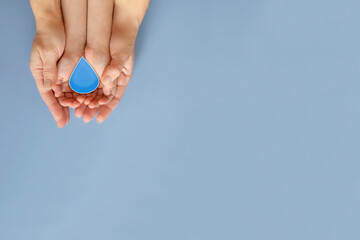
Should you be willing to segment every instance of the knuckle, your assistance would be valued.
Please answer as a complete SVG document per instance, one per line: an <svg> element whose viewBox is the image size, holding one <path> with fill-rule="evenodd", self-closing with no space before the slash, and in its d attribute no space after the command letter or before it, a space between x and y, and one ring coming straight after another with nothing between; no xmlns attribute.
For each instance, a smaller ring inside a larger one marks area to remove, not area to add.
<svg viewBox="0 0 360 240"><path fill-rule="evenodd" d="M43 74L45 78L48 77L53 78L55 77L56 69L55 67L55 69L50 67L51 68L44 68L43 73Z"/></svg>
<svg viewBox="0 0 360 240"><path fill-rule="evenodd" d="M121 69L120 69L116 67L112 67L108 68L107 74L112 76L114 78L119 76L121 72Z"/></svg>
<svg viewBox="0 0 360 240"><path fill-rule="evenodd" d="M44 73L51 73L56 71L57 70L56 65L44 65L43 70Z"/></svg>
<svg viewBox="0 0 360 240"><path fill-rule="evenodd" d="M132 76L123 76L119 78L118 85L125 86L127 86L129 84L131 77Z"/></svg>
<svg viewBox="0 0 360 240"><path fill-rule="evenodd" d="M42 67L38 66L33 63L30 63L29 66L29 68L32 74L35 79L40 78L42 73Z"/></svg>

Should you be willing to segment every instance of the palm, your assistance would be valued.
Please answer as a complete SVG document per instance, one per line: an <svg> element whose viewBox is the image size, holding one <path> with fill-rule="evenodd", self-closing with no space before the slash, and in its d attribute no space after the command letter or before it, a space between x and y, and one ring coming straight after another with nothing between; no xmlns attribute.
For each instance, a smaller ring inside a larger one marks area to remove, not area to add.
<svg viewBox="0 0 360 240"><path fill-rule="evenodd" d="M131 78L133 72L134 60L134 53L132 50L132 53L128 59L125 63L121 71L121 73L117 80L112 82L116 85L113 88L111 98L107 103L101 104L94 108L87 107L84 103L74 111L77 117L83 116L85 122L91 121L98 111L97 117L97 121L100 123L107 119L111 113L117 106L120 102L125 92L127 86Z"/></svg>
<svg viewBox="0 0 360 240"><path fill-rule="evenodd" d="M91 93L87 94L77 94L73 92L69 92L70 88L67 82L62 83L68 85L66 86L63 85L64 92L63 97L65 105L70 104L69 106L76 108L75 111L76 116L79 117L83 116L83 120L86 122L90 121L96 114L99 108L103 105L109 104L115 96L116 90L116 83L115 81L111 83L111 86L107 86L106 90L104 84L100 81L99 85L97 89ZM102 54L91 48L85 48L85 56L88 61L98 75L100 77L108 63L109 65L110 58L109 54L107 55Z"/></svg>
<svg viewBox="0 0 360 240"><path fill-rule="evenodd" d="M30 68L33 75L38 89L41 96L48 107L59 127L63 127L69 122L69 109L60 105L51 89L51 84L55 84L56 76L56 63L63 53L65 45L65 34L62 24L56 27L50 28L51 31L44 33L37 33L32 46L30 64ZM45 81L50 79L53 83L46 82Z"/></svg>
<svg viewBox="0 0 360 240"><path fill-rule="evenodd" d="M112 99L114 93L113 93L108 96L104 95L103 90L103 85L104 84L100 83L98 88L94 91L90 93L86 94L80 94L73 91L69 86L68 81L67 81L60 84L58 84L54 87L54 91L57 98L60 104L64 107L68 107L75 108L79 107L82 103L90 107L90 108L94 108L97 107L102 104L106 104L108 102Z"/></svg>
<svg viewBox="0 0 360 240"><path fill-rule="evenodd" d="M56 97L60 104L64 107L78 108L82 104L91 108L95 108L102 104L106 104L113 98L115 91L115 83L108 95L105 95L103 91L104 84L100 81L98 88L94 91L90 93L86 94L80 94L75 92L71 89L69 85L69 81L71 74L77 63L76 60L81 58L82 54L80 53L75 54L77 55L69 56L66 53L61 60L58 65L59 71L59 76L57 84L53 88ZM88 51L84 54L88 53L88 61L91 62L93 67L99 76L99 71L103 71L103 65L107 65L106 59L102 60L95 54L89 54Z"/></svg>

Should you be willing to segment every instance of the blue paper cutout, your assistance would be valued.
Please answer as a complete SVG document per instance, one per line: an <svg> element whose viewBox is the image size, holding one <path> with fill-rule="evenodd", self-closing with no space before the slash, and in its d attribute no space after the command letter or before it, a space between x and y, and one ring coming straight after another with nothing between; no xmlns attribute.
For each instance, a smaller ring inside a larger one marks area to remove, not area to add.
<svg viewBox="0 0 360 240"><path fill-rule="evenodd" d="M70 78L69 82L70 88L74 91L78 93L84 94L89 93L93 91L98 87L99 83L99 78L94 70L83 56L78 62Z"/></svg>

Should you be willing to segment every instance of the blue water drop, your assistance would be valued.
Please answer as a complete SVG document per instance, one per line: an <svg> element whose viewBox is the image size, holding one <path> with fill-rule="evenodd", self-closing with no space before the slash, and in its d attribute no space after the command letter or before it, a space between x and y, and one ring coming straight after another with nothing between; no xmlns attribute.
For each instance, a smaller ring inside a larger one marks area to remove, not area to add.
<svg viewBox="0 0 360 240"><path fill-rule="evenodd" d="M72 74L71 75L69 82L70 88L74 91L78 93L84 94L89 93L93 91L98 87L99 83L99 78L94 70L83 56L81 58L78 62Z"/></svg>

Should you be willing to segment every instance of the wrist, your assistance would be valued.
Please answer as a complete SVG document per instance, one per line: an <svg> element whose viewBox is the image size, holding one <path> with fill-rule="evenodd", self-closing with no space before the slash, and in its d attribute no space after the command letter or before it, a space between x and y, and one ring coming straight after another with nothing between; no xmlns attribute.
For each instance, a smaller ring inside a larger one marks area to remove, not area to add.
<svg viewBox="0 0 360 240"><path fill-rule="evenodd" d="M33 11L34 16L36 24L36 31L39 33L45 33L49 31L49 30L58 29L64 29L61 9L61 5L60 0L30 0L30 4Z"/></svg>
<svg viewBox="0 0 360 240"><path fill-rule="evenodd" d="M149 4L150 0L116 0L115 3L116 10L118 13L117 15L119 19L115 19L120 25L124 25L124 27L127 25L129 29L133 29L134 31L138 30L144 17Z"/></svg>
<svg viewBox="0 0 360 240"><path fill-rule="evenodd" d="M72 40L68 38L67 37L66 42L65 52L69 53L68 54L73 56L84 55L86 42L85 41L81 41L75 40L77 39Z"/></svg>

